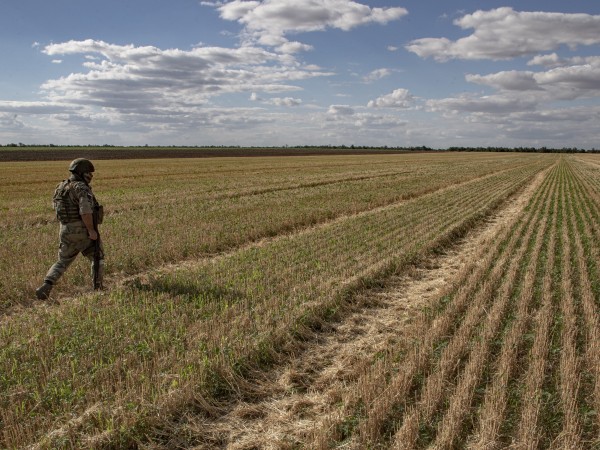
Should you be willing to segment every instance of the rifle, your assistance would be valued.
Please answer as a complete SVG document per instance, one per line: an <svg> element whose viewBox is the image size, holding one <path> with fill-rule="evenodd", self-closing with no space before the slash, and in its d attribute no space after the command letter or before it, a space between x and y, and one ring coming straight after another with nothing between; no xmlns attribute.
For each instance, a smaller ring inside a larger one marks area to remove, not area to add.
<svg viewBox="0 0 600 450"><path fill-rule="evenodd" d="M102 280L100 274L101 248L100 241L100 236L98 228L98 222L99 206L95 206L93 214L93 225L95 230L97 234L97 238L94 242L95 247L94 249L93 272L93 286L94 290L98 290L103 288L102 284Z"/></svg>

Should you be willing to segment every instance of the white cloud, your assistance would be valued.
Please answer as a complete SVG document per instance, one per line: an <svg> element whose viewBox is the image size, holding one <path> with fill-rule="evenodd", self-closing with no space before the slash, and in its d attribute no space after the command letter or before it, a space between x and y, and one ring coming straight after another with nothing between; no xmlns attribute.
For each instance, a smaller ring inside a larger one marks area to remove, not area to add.
<svg viewBox="0 0 600 450"><path fill-rule="evenodd" d="M115 63L144 64L157 66L163 64L170 63L179 67L183 70L203 69L212 65L255 64L261 64L272 60L283 61L282 57L259 48L253 47L245 47L233 49L218 47L196 47L189 51L174 49L163 50L159 48L151 46L116 45L96 40L89 39L81 41L72 41L56 44L51 44L45 47L43 52L51 56L56 55L83 54L87 57L96 54L100 54L110 61Z"/></svg>
<svg viewBox="0 0 600 450"><path fill-rule="evenodd" d="M546 67L558 67L569 63L567 61L559 57L555 52L551 54L541 55L537 55L527 62L527 65L532 66L536 65L540 65Z"/></svg>
<svg viewBox="0 0 600 450"><path fill-rule="evenodd" d="M600 107L572 107L564 109L550 109L539 111L514 113L511 117L514 121L543 124L544 123L556 128L557 124L562 124L569 123L569 127L573 126L572 122L576 123L597 122L600 118Z"/></svg>
<svg viewBox="0 0 600 450"><path fill-rule="evenodd" d="M245 16L260 5L259 1L236 0L223 4L217 4L218 8L221 13L221 17L226 20L231 20L233 21L242 19Z"/></svg>
<svg viewBox="0 0 600 450"><path fill-rule="evenodd" d="M544 72L535 74L535 78L539 86L550 86L559 88L562 91L567 91L571 93L576 97L583 96L586 92L590 92L595 96L600 96L600 64L588 64L566 67L560 67Z"/></svg>
<svg viewBox="0 0 600 450"><path fill-rule="evenodd" d="M556 147L559 142L591 148L598 139L595 123L600 119L600 108L596 106L567 107L557 108L558 102L600 97L600 56L560 56L556 53L539 53L565 46L575 49L578 45L600 44L600 34L594 31L600 26L600 17L586 14L534 13L515 12L510 8L500 8L489 12L479 11L456 21L462 28L473 28L474 32L468 37L454 41L444 38L430 38L413 41L407 48L423 57L432 57L439 61L454 59L505 59L532 54L527 66L542 66L542 71L524 70L508 70L487 74L466 74L465 81L493 88L495 92L489 95L473 93L426 101L426 112L441 113L447 123L442 126L455 130L456 141L486 142L485 131L494 138L490 145L527 145ZM448 145L453 145L449 135Z"/></svg>
<svg viewBox="0 0 600 450"><path fill-rule="evenodd" d="M268 103L276 106L293 107L299 106L302 104L302 100L297 98L286 97L284 98L272 98L268 100Z"/></svg>
<svg viewBox="0 0 600 450"><path fill-rule="evenodd" d="M267 131L273 132L273 122L284 120L282 111L270 114L267 108L216 108L217 97L244 94L254 101L270 107L292 107L302 105L302 100L289 96L279 96L269 99L267 95L299 91L303 88L296 84L302 80L332 75L315 65L303 65L288 55L271 52L259 47L245 46L233 49L213 47L196 47L186 51L175 49L162 49L150 46L118 45L89 39L82 41L71 41L49 45L41 50L49 56L80 54L84 59L82 71L46 81L41 87L45 102L0 102L0 113L19 114L29 123L38 123L42 114L47 125L31 131L32 141L37 137L38 142L59 141L63 143L98 142L130 144L142 142L198 144L184 140L199 135L203 143L220 143L224 137L224 130L228 130L227 139L241 139L240 145L246 143L264 141ZM3 116L3 124L12 116ZM299 122L297 116L289 122Z"/></svg>
<svg viewBox="0 0 600 450"><path fill-rule="evenodd" d="M522 96L509 96L495 95L478 97L471 95L460 95L462 96L451 98L430 100L425 103L431 111L442 112L459 112L497 114L507 114L518 111L529 111L534 110L538 103L535 99Z"/></svg>
<svg viewBox="0 0 600 450"><path fill-rule="evenodd" d="M338 117L341 116L351 116L355 114L354 110L351 106L347 105L330 105L328 112L329 115Z"/></svg>
<svg viewBox="0 0 600 450"><path fill-rule="evenodd" d="M553 68L572 65L580 65L589 64L598 66L600 63L600 56L594 56L582 57L578 56L569 58L561 58L555 53L542 55L537 55L527 62L527 65L531 66L540 65L549 68Z"/></svg>
<svg viewBox="0 0 600 450"><path fill-rule="evenodd" d="M328 28L340 29L346 31L359 26L372 23L385 24L391 21L399 19L408 13L406 9L400 7L380 8L372 8L366 5L349 0L312 0L308 2L300 2L296 0L279 0L247 1L235 0L221 4L217 8L222 19L240 22L245 28L245 35L249 42L253 42L268 46L275 47L287 52L305 50L310 47L299 45L287 46L287 35L307 32L322 31Z"/></svg>
<svg viewBox="0 0 600 450"><path fill-rule="evenodd" d="M17 130L21 130L25 128L25 124L18 119L18 115L9 113L0 112L0 124L4 131L10 130L12 131Z"/></svg>
<svg viewBox="0 0 600 450"><path fill-rule="evenodd" d="M413 106L415 99L413 95L409 91L405 89L396 89L390 94L385 95L378 98L374 100L368 102L368 107L400 108L409 108Z"/></svg>
<svg viewBox="0 0 600 450"><path fill-rule="evenodd" d="M384 24L402 17L408 13L406 9L398 7L388 8L374 8L349 0L313 0L309 2L300 2L296 0L244 1L237 0L223 4L218 8L223 19L234 20L244 24L251 30L257 30L265 33L272 30L281 35L292 32L296 33L323 30L329 27L341 29L346 31L358 26L370 23Z"/></svg>
<svg viewBox="0 0 600 450"><path fill-rule="evenodd" d="M585 106L556 109L545 109L540 111L518 112L501 117L490 115L481 115L475 119L481 124L498 128L509 142L527 142L531 145L554 147L569 146L578 146L582 148L598 148L598 135L595 129L600 117L600 106Z"/></svg>
<svg viewBox="0 0 600 450"><path fill-rule="evenodd" d="M408 124L408 122L393 115L379 115L364 113L356 114L353 121L354 126L364 130L393 130L399 127L404 127Z"/></svg>
<svg viewBox="0 0 600 450"><path fill-rule="evenodd" d="M454 41L444 38L426 38L414 40L405 47L423 58L432 57L440 61L455 59L491 59L495 60L508 59L555 49L564 44L573 48L579 45L592 45L600 43L600 15L556 13L544 12L518 12L509 7L505 7L487 11L479 11L466 15L454 22L463 29L475 29L471 35Z"/></svg>
<svg viewBox="0 0 600 450"><path fill-rule="evenodd" d="M65 55L80 55L83 62L81 70L43 83L44 102L0 102L1 139L18 142L25 133L29 142L140 144L174 145L181 144L281 145L286 144L425 145L435 147L455 145L497 145L598 146L600 109L587 99L599 96L600 56L569 56L564 48L600 43L598 17L584 14L528 13L502 8L462 16L455 24L468 31L463 39L427 38L411 42L407 48L420 56L441 60L458 59L501 59L529 55L528 69L465 75L480 93L427 99L415 98L407 89L395 89L364 104L322 104L323 98L338 96L342 103L356 97L357 92L341 90L347 85L341 79L323 95L315 84L302 81L334 75L318 66L304 63L293 55L314 49L299 37L302 33L352 29L367 24L387 24L406 15L404 8L375 8L350 0L308 0L212 1L201 2L242 27L240 48L207 47L197 43L184 50L131 45L117 45L92 39L37 46L56 63ZM389 76L399 69L380 68L368 74L355 66L352 75L369 83ZM559 101L583 98L574 108ZM241 100L256 107L231 107ZM399 48L391 45L386 48L393 53ZM315 91L297 93L309 87ZM439 92L441 85L429 92Z"/></svg>
<svg viewBox="0 0 600 450"><path fill-rule="evenodd" d="M277 50L282 53L287 54L292 54L297 53L301 51L308 51L313 50L312 46L298 42L285 42L277 47Z"/></svg>
<svg viewBox="0 0 600 450"><path fill-rule="evenodd" d="M466 79L467 81L483 85L487 85L502 90L516 90L518 91L537 90L541 89L536 82L534 72L514 71L505 71L484 76L480 75L467 74Z"/></svg>
<svg viewBox="0 0 600 450"><path fill-rule="evenodd" d="M553 68L544 72L521 71L507 71L486 75L467 75L466 80L470 82L485 85L504 91L542 91L538 96L539 100L573 99L583 97L600 97L600 58L585 58L591 63L587 64Z"/></svg>
<svg viewBox="0 0 600 450"><path fill-rule="evenodd" d="M264 98L253 92L248 100L256 102L260 102L267 105L271 105L279 107L292 107L299 106L303 103L301 99L289 97L281 98L277 97L269 98Z"/></svg>
<svg viewBox="0 0 600 450"><path fill-rule="evenodd" d="M42 86L49 99L64 103L71 103L89 107L98 106L128 111L135 110L148 111L154 108L173 109L204 105L213 97L218 95L249 92L263 92L274 93L295 91L301 89L292 82L331 74L314 67L304 67L285 55L276 54L257 47L242 47L235 49L212 47L200 47L187 51L172 49L164 50L154 47L121 46L93 40L84 40L49 45L43 51L49 55L80 54L87 56L101 55L102 61L87 60L84 65L89 71L85 73L74 73L62 78L45 82Z"/></svg>
<svg viewBox="0 0 600 450"><path fill-rule="evenodd" d="M70 105L51 102L38 102L16 101L0 101L0 112L16 114L59 114L74 110L74 108Z"/></svg>
<svg viewBox="0 0 600 450"><path fill-rule="evenodd" d="M301 119L296 121L295 126L298 130L305 130L309 128L316 131L307 136L301 137L301 141L307 141L337 145L389 145L400 140L404 143L403 137L407 134L407 121L400 118L393 114L377 114L361 112L347 105L331 105L326 113L316 113L311 116L313 122L309 125Z"/></svg>
<svg viewBox="0 0 600 450"><path fill-rule="evenodd" d="M388 77L392 74L392 70L387 68L380 68L382 69L377 69L371 72L362 79L366 82L369 83Z"/></svg>

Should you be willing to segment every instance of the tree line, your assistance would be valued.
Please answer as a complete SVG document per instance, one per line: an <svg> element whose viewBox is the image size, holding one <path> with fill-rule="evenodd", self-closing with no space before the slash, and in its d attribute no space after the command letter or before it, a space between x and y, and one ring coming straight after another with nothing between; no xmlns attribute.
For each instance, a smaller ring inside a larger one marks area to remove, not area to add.
<svg viewBox="0 0 600 450"><path fill-rule="evenodd" d="M83 145L28 144L20 143L9 143L4 145L0 144L0 148L51 148L55 149L66 148L121 148L125 149L162 148L167 149L171 148L184 149L299 149L368 150L421 151L477 152L514 152L537 153L599 153L600 149L585 149L574 147L551 148L547 147L497 147L493 146L483 147L469 147L457 146L449 147L445 149L441 148L436 149L425 146L389 146L345 145L298 145L290 146L286 145L278 146L250 146L228 145L203 145L189 146L181 145L159 146L150 145L127 146L106 144L98 145L93 144Z"/></svg>

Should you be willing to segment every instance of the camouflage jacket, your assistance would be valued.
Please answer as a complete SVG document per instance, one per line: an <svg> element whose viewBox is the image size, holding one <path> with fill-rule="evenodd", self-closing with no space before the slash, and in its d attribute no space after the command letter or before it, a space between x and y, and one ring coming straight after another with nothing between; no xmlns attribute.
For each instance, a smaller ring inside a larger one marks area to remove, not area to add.
<svg viewBox="0 0 600 450"><path fill-rule="evenodd" d="M58 220L63 224L81 220L81 215L86 214L92 214L99 206L90 186L73 174L68 180L64 180L56 186L53 198L53 208L55 209Z"/></svg>

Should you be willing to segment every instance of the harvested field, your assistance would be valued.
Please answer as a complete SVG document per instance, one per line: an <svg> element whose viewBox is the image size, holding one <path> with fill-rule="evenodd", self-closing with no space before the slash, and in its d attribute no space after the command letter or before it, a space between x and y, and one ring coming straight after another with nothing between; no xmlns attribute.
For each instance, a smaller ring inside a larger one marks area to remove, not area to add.
<svg viewBox="0 0 600 450"><path fill-rule="evenodd" d="M241 170L234 161L139 162L137 174L128 173L126 162L106 161L93 187L101 200L114 206L105 225L106 242L112 242L111 290L91 295L79 286L87 275L85 267L72 268L51 303L31 302L22 282L45 270L52 257L43 257L29 273L24 259L13 263L18 275L7 279L0 333L5 344L0 353L2 446L48 448L96 447L185 448L591 448L597 447L600 361L598 338L598 203L600 199L600 160L592 156L458 154L450 155L397 155L254 159ZM25 242L19 233L34 230L41 236L57 225L43 220L42 195L29 193L31 201L0 226L10 243ZM49 183L31 163L7 163L40 179L38 186ZM121 242L137 226L141 233ZM34 248L21 244L25 255Z"/></svg>

